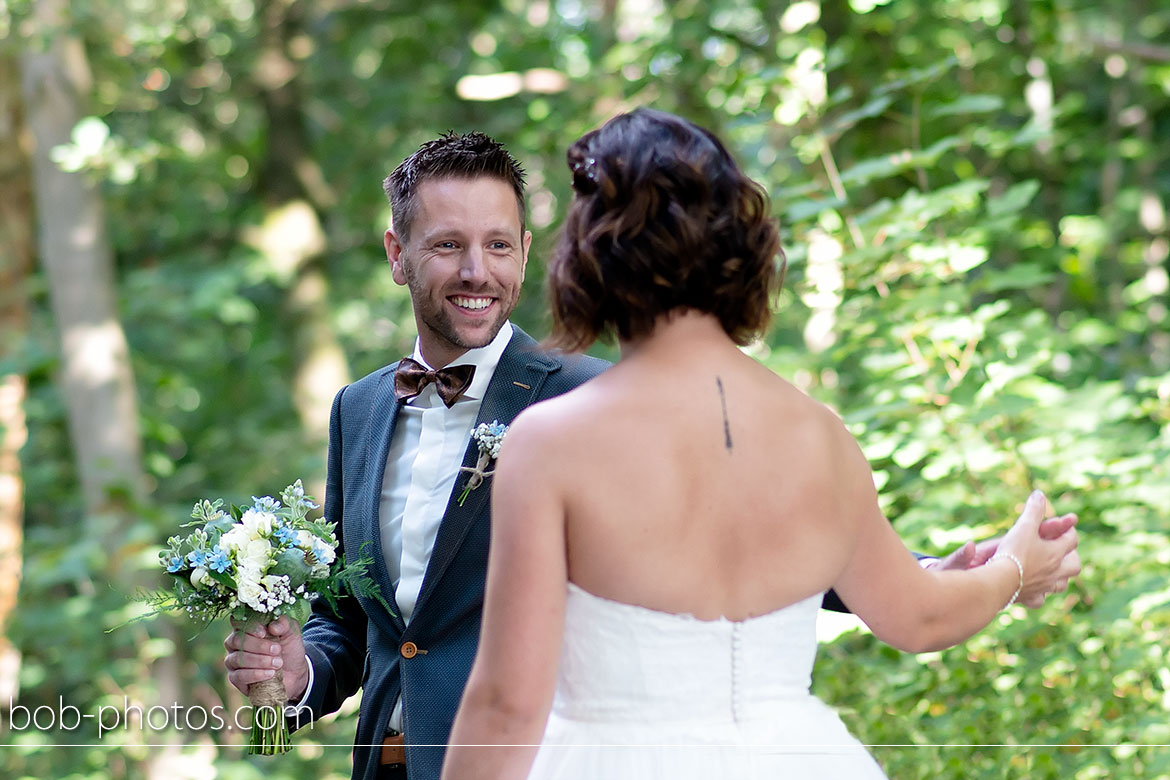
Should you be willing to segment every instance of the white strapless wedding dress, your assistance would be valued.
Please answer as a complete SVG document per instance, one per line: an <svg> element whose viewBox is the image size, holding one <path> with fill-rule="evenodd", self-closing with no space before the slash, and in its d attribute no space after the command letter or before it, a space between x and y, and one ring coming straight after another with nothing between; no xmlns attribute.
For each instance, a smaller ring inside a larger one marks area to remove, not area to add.
<svg viewBox="0 0 1170 780"><path fill-rule="evenodd" d="M822 598L819 594L769 614L742 621L702 620L600 598L570 583L566 608L565 633L554 704L529 780L722 780L766 778L770 780L884 780L885 774L832 710L810 693L809 686L816 649L815 622Z"/></svg>

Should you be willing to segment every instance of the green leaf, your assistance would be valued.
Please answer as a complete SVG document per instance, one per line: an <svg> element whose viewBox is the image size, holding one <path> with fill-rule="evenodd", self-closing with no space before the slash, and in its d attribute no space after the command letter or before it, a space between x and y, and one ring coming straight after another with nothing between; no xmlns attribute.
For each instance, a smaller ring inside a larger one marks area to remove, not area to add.
<svg viewBox="0 0 1170 780"><path fill-rule="evenodd" d="M312 608L309 601L304 599L298 599L292 606L288 613L290 617L298 623L302 627L308 620L312 612Z"/></svg>
<svg viewBox="0 0 1170 780"><path fill-rule="evenodd" d="M821 199L800 199L790 201L784 211L784 224L790 224L805 221L816 217L826 210L839 208L846 205L846 201L835 198Z"/></svg>
<svg viewBox="0 0 1170 780"><path fill-rule="evenodd" d="M209 539L213 544L216 539L224 533L232 528L235 522L232 517L225 515L217 519L206 523L204 527L208 534Z"/></svg>
<svg viewBox="0 0 1170 780"><path fill-rule="evenodd" d="M1023 210L1033 199L1040 188L1040 181L1032 179L1014 185L1000 195L988 199L987 206L988 215L992 217L1015 214Z"/></svg>
<svg viewBox="0 0 1170 780"><path fill-rule="evenodd" d="M933 106L924 112L927 118L939 118L947 116L966 114L996 112L1001 111L1004 106L1003 98L997 95L985 94L963 95L952 102Z"/></svg>
<svg viewBox="0 0 1170 780"><path fill-rule="evenodd" d="M893 103L893 97L888 95L879 95L858 108L839 115L825 131L829 135L840 133L852 127L862 120L880 115Z"/></svg>
<svg viewBox="0 0 1170 780"><path fill-rule="evenodd" d="M1015 289L1030 290L1047 284L1055 278L1056 273L1040 264L1021 262L1004 269L998 269L988 273L975 283L979 288L989 293L998 293L1006 290Z"/></svg>
<svg viewBox="0 0 1170 780"><path fill-rule="evenodd" d="M905 149L886 155L865 159L842 171L841 176L842 182L851 186L863 184L875 179L886 178L919 166L933 166L942 154L960 144L962 140L956 136L949 136L920 151Z"/></svg>

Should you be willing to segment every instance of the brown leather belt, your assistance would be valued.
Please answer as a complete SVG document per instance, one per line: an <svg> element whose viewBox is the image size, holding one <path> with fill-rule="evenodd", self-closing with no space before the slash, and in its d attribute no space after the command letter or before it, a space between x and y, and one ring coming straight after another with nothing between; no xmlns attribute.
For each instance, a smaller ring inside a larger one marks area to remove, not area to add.
<svg viewBox="0 0 1170 780"><path fill-rule="evenodd" d="M386 737L383 743L381 753L380 765L398 765L405 764L405 758L404 737L400 732L394 735Z"/></svg>

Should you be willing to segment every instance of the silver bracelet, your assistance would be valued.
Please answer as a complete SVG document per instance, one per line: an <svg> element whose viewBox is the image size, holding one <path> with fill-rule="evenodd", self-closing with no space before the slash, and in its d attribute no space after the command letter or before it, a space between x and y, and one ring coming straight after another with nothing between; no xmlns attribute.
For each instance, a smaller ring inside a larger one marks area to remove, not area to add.
<svg viewBox="0 0 1170 780"><path fill-rule="evenodd" d="M1019 573L1019 583L1015 591L1003 609L1006 609L1015 603L1021 592L1024 584L1024 569L1020 560L1014 554L997 552L992 557L989 562L999 559L1005 559L1009 560L1015 564Z"/></svg>

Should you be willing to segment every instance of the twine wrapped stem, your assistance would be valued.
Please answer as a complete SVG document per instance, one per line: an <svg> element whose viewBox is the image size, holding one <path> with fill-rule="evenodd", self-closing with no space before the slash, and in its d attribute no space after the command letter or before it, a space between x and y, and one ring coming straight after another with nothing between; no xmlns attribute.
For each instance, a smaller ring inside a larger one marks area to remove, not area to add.
<svg viewBox="0 0 1170 780"><path fill-rule="evenodd" d="M481 449L475 468L467 467L460 467L460 472L469 472L471 476L468 481L458 499L458 504L462 506L470 492L480 486L486 477L493 474L495 470L489 471L485 470L492 460L492 456L490 452Z"/></svg>
<svg viewBox="0 0 1170 780"><path fill-rule="evenodd" d="M291 748L290 739L284 714L284 707L287 697L284 685L282 670L277 669L273 677L250 685L248 692L249 699L253 707L251 735L248 754L273 755L285 753Z"/></svg>

